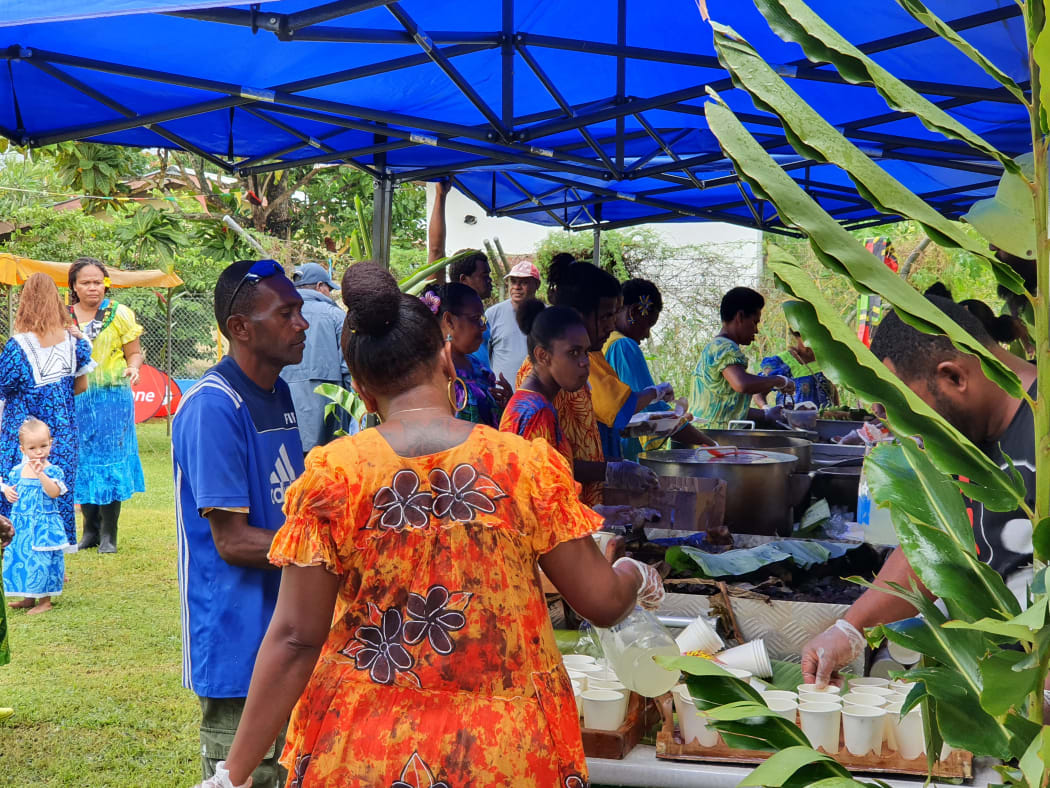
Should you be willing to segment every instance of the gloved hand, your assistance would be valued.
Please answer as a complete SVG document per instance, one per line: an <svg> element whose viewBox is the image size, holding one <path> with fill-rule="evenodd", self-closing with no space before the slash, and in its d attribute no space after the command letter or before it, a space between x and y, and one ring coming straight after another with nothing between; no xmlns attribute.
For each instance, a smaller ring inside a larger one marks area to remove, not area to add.
<svg viewBox="0 0 1050 788"><path fill-rule="evenodd" d="M825 687L830 683L841 683L837 671L849 664L863 653L866 643L865 636L844 619L839 619L822 633L814 637L804 646L802 654L802 672L805 683L815 683L818 689Z"/></svg>
<svg viewBox="0 0 1050 788"><path fill-rule="evenodd" d="M608 462L606 466L605 485L612 487L633 490L655 489L659 487L659 479L652 470L637 463L629 461L619 461L617 462Z"/></svg>
<svg viewBox="0 0 1050 788"><path fill-rule="evenodd" d="M769 422L777 422L783 418L783 407L778 405L763 408L763 420Z"/></svg>
<svg viewBox="0 0 1050 788"><path fill-rule="evenodd" d="M217 764L214 776L198 784L195 788L252 788L252 779L250 775L246 782L239 785L233 784L229 776L229 772L226 768L225 761L221 761Z"/></svg>
<svg viewBox="0 0 1050 788"><path fill-rule="evenodd" d="M672 384L668 382L663 382L655 385L657 400L661 401L670 402L674 400L674 392Z"/></svg>
<svg viewBox="0 0 1050 788"><path fill-rule="evenodd" d="M662 579L655 567L648 565L629 557L622 557L612 564L614 568L623 564L629 564L639 573L642 582L637 594L637 601L644 609L653 610L659 607L665 595Z"/></svg>

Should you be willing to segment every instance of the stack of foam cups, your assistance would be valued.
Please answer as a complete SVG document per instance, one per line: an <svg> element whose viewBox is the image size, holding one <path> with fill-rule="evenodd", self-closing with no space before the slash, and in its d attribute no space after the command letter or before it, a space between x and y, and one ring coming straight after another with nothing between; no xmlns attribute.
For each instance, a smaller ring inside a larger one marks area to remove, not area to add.
<svg viewBox="0 0 1050 788"><path fill-rule="evenodd" d="M675 640L682 654L694 651L701 651L708 654L714 654L724 650L725 644L721 638L702 616L690 622L688 626L679 633Z"/></svg>
<svg viewBox="0 0 1050 788"><path fill-rule="evenodd" d="M727 667L745 670L758 677L767 678L772 678L772 667L764 641L760 638L721 652L715 655L714 659L718 662Z"/></svg>

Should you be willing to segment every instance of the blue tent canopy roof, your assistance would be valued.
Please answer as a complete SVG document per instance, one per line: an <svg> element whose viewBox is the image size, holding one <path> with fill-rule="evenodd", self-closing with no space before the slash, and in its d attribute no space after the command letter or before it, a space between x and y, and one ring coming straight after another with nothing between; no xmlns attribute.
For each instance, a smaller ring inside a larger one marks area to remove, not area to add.
<svg viewBox="0 0 1050 788"><path fill-rule="evenodd" d="M85 17L101 9L153 10L170 6L174 11L28 24L0 12L0 94L0 132L20 144L40 145L74 138L141 147L182 147L229 171L250 173L301 165L343 163L403 182L454 174L457 185L492 213L576 229L651 221L721 220L784 231L776 214L739 182L705 123L707 88L715 88L805 189L848 226L888 221L862 199L839 168L802 161L787 144L777 119L754 108L746 94L734 88L716 59L709 27L690 0L405 0L399 3L380 0L281 0L254 6L184 10L195 3L139 0L105 3L80 1ZM731 25L786 75L790 85L900 180L951 217L994 191L999 164L928 131L916 119L891 112L872 88L845 84L833 69L807 62L798 47L778 39L750 3L708 0L711 17ZM1027 111L980 68L888 0L812 1L815 9L856 45L1005 151L1014 155L1030 147ZM1013 0L934 0L929 5L1022 86L1027 82L1023 21ZM60 15L73 3L37 2L35 16Z"/></svg>

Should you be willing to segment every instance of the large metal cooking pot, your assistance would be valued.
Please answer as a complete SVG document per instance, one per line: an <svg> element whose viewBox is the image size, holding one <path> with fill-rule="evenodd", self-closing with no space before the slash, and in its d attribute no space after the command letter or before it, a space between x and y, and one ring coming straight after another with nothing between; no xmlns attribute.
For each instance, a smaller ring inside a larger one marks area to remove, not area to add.
<svg viewBox="0 0 1050 788"><path fill-rule="evenodd" d="M704 433L721 445L756 449L795 455L799 461L795 469L796 473L805 473L810 471L812 466L812 443L808 440L795 436L790 431L762 430L708 430Z"/></svg>
<svg viewBox="0 0 1050 788"><path fill-rule="evenodd" d="M644 452L639 455L639 461L661 476L693 477L721 479L727 482L725 522L732 532L768 535L789 535L794 524L789 485L789 478L798 462L797 456L777 452L753 450L745 450L736 455L727 454L720 456L703 449L672 449L662 451Z"/></svg>

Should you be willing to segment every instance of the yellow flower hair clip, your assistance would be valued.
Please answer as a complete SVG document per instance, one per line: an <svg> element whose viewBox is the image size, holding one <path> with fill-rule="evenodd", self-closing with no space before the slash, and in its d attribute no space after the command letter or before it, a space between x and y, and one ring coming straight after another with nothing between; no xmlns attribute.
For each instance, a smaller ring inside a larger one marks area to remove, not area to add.
<svg viewBox="0 0 1050 788"><path fill-rule="evenodd" d="M644 317L649 315L649 314L652 309L653 305L651 296L647 295L642 295L639 300L639 314Z"/></svg>
<svg viewBox="0 0 1050 788"><path fill-rule="evenodd" d="M111 286L111 282L110 278L107 276L103 278L103 283L106 288L108 288Z"/></svg>

